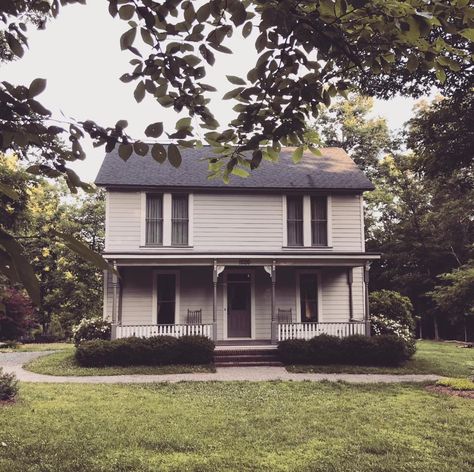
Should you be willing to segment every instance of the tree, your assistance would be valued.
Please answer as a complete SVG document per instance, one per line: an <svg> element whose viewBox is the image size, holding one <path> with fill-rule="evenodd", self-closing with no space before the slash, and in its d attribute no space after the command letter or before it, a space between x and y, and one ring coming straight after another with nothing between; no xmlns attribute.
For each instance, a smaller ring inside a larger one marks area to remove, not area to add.
<svg viewBox="0 0 474 472"><path fill-rule="evenodd" d="M338 100L326 111L322 111L315 123L315 127L320 135L322 145L340 147L347 151L359 167L370 177L374 177L377 173L378 165L383 152L393 151L393 142L391 138L386 120L380 117L369 117L373 110L373 98L365 96L351 94L347 100Z"/></svg>
<svg viewBox="0 0 474 472"><path fill-rule="evenodd" d="M0 303L5 307L0 314L0 340L15 340L27 334L36 325L35 310L29 298L19 290L12 288L5 288L0 291Z"/></svg>
<svg viewBox="0 0 474 472"><path fill-rule="evenodd" d="M282 145L296 145L295 162L303 149L313 146L306 139L306 123L309 117L318 117L321 103L328 106L336 95L344 96L349 88L374 96L387 97L397 93L418 95L436 84L449 94L456 89L468 90L472 83L473 14L468 0L449 2L413 0L373 1L349 0L317 0L313 2L216 0L205 2L196 10L193 2L186 0L108 0L111 15L127 22L129 28L120 38L120 48L132 53L131 70L121 77L125 83L135 82L134 96L138 102L150 93L160 105L188 114L176 123L176 131L167 134L175 142L165 147L158 143L151 145L131 139L124 131L128 122L120 119L114 126L104 127L89 120L51 123L51 113L37 99L46 86L45 80L38 78L27 86L2 82L0 86L0 151L13 150L21 159L30 163L29 172L55 178L63 177L72 191L79 187L89 189L68 166L69 162L85 158L80 141L87 133L97 146L104 145L107 152L119 145L119 155L126 160L133 151L144 156L149 150L158 163L168 159L172 165L179 166L181 157L178 146L198 145L191 123L191 117L199 118L200 127L209 130L204 139L221 157L210 159L209 166L210 174L228 180L232 174L243 176L260 165L264 157L274 158ZM225 42L236 30L253 42L253 33L258 34L255 44L259 57L255 66L244 77L227 77L236 87L222 98L236 100L236 118L222 129L210 111L208 93L214 90L203 81L207 67L214 65L215 53L231 53ZM83 0L5 0L0 7L0 30L10 51L1 58L21 58L27 45L27 28L33 24L32 13L39 10L41 18L57 17L63 5L83 2ZM2 272L21 280L35 301L39 298L38 288L19 244L11 234L0 228ZM63 235L56 235L77 251L102 267L107 267L106 262L86 251L86 247ZM163 134L162 122L149 124L145 130L146 137L157 139Z"/></svg>

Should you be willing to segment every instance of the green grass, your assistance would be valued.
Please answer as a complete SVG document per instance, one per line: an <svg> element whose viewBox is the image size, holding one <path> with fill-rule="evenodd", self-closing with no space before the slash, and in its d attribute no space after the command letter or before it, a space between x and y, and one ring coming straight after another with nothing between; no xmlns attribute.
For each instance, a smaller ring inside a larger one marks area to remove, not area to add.
<svg viewBox="0 0 474 472"><path fill-rule="evenodd" d="M73 344L69 343L32 343L30 344L20 344L14 348L0 348L0 353L10 352L27 352L38 351L61 350L69 350L74 348Z"/></svg>
<svg viewBox="0 0 474 472"><path fill-rule="evenodd" d="M474 391L474 381L468 379L462 378L443 378L438 381L437 384L438 385L449 387L454 390L465 391Z"/></svg>
<svg viewBox="0 0 474 472"><path fill-rule="evenodd" d="M452 472L474 470L474 410L472 400L429 393L422 386L408 385L352 385L339 383L281 382L195 382L189 383L144 385L22 384L18 404L0 407L0 470L11 472L63 472L240 471L317 471Z"/></svg>
<svg viewBox="0 0 474 472"><path fill-rule="evenodd" d="M82 367L75 361L73 349L61 351L32 360L23 367L27 370L41 374L63 376L94 376L117 375L130 375L134 374L149 375L171 374L205 372L215 372L214 366L210 365L182 365L160 366L137 366L121 367L117 366L109 367Z"/></svg>
<svg viewBox="0 0 474 472"><path fill-rule="evenodd" d="M291 372L338 373L385 374L434 374L452 377L465 377L474 375L474 349L460 348L454 343L427 341L419 341L417 344L417 351L414 357L401 367L372 367L344 365L301 365L287 366L287 370Z"/></svg>

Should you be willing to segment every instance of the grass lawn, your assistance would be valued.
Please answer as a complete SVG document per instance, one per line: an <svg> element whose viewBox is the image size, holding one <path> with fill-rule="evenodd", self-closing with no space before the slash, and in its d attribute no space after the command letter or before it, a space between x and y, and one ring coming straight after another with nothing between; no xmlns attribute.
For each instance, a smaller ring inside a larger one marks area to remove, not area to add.
<svg viewBox="0 0 474 472"><path fill-rule="evenodd" d="M67 350L73 349L74 345L70 343L66 343L38 343L24 344L20 344L15 348L4 348L0 347L0 353L21 352L43 351L56 350Z"/></svg>
<svg viewBox="0 0 474 472"><path fill-rule="evenodd" d="M427 341L419 341L417 344L417 351L414 357L403 366L399 367L374 367L334 365L297 365L287 366L287 370L291 372L345 373L378 373L401 374L434 374L452 377L465 377L474 375L474 349L460 348L454 343Z"/></svg>
<svg viewBox="0 0 474 472"><path fill-rule="evenodd" d="M421 385L352 385L340 383L276 382L247 383L243 382L190 383L140 385L22 384L18 404L0 406L0 470L11 472L68 472L222 471L394 471L452 472L474 470L474 405L472 400L427 393Z"/></svg>
<svg viewBox="0 0 474 472"><path fill-rule="evenodd" d="M74 353L74 348L71 344L71 349L60 351L31 361L24 366L25 369L36 373L51 375L66 376L86 376L97 375L101 376L108 375L128 375L135 374L150 375L203 372L215 372L214 366L210 365L188 365L154 366L106 367L95 368L91 367L82 367L75 362Z"/></svg>

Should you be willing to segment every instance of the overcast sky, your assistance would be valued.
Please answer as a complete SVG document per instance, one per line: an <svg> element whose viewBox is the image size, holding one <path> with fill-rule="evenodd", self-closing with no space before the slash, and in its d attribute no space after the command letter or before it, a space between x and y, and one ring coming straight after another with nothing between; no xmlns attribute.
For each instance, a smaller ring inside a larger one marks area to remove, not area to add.
<svg viewBox="0 0 474 472"><path fill-rule="evenodd" d="M62 8L58 17L49 23L45 31L30 31L29 40L30 49L21 60L0 66L2 79L17 84L27 85L35 78L40 77L48 79L47 89L40 97L40 101L58 116L62 111L65 115L79 119L92 119L105 126L114 125L118 119L126 119L129 123L128 133L135 137L143 137L143 130L149 122L162 121L168 129L173 129L178 116L171 110L162 108L148 96L138 105L133 98L134 84L123 84L118 78L132 67L127 63L132 57L131 53L120 51L119 36L128 29L127 23L111 17L107 10L108 2L95 0L86 6L75 5ZM218 100L231 86L224 75L240 75L250 69L255 62L256 53L249 40L244 41L238 33L229 45L235 53L231 55L216 53L216 64L205 80L219 89L213 96L212 110L221 124L227 123L233 116L232 107L234 102ZM376 100L375 113L386 118L392 131L399 128L411 117L414 100L409 98L397 98L389 101ZM84 181L94 181L104 153L104 148L95 149L88 144L85 148L87 155L86 160L73 166Z"/></svg>

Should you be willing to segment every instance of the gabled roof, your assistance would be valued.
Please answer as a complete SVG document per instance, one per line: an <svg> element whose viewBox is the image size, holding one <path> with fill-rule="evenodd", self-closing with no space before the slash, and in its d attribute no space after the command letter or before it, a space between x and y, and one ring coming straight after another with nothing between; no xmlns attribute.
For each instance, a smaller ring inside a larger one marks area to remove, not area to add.
<svg viewBox="0 0 474 472"><path fill-rule="evenodd" d="M275 163L265 161L246 178L231 176L229 184L225 184L221 179L208 179L207 163L206 158L212 157L211 148L205 147L200 149L181 148L182 164L177 170L167 161L161 165L149 155L142 157L134 154L126 161L122 161L116 149L106 155L95 182L98 186L113 187L151 187L213 189L249 189L272 190L287 189L300 190L352 190L356 191L373 190L374 186L342 148L322 148L322 156L315 156L309 151L305 152L300 164L294 164L291 158L294 148L282 148L279 162Z"/></svg>

